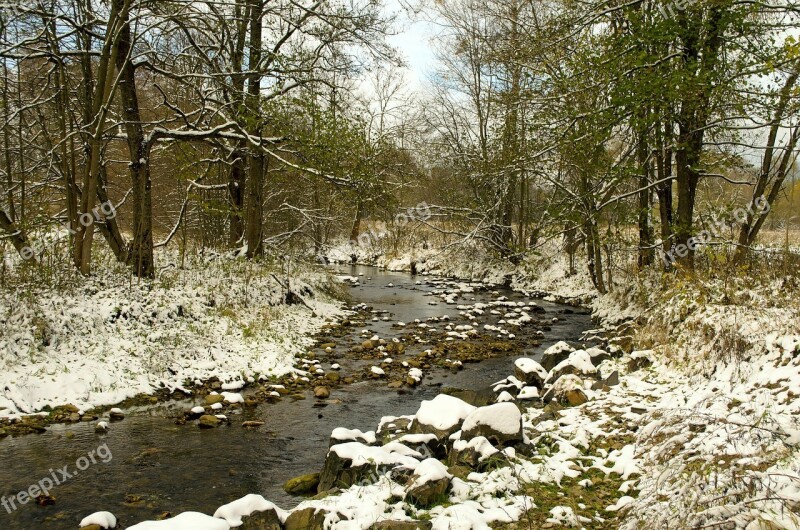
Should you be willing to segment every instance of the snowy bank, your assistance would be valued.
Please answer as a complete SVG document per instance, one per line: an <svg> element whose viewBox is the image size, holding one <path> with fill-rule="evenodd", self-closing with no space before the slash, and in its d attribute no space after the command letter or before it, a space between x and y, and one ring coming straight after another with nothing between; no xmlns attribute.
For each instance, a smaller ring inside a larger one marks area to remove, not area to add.
<svg viewBox="0 0 800 530"><path fill-rule="evenodd" d="M311 344L311 336L330 318L340 314L339 304L329 295L332 280L325 271L302 267L292 272L291 290L302 298L303 303L285 305L285 280L278 283L268 266L223 258L189 263L184 269L173 268L163 271L155 281L133 281L124 270L100 270L91 278L76 277L62 288L43 287L32 282L0 289L0 389L0 417L12 417L70 403L83 410L98 406L115 404L142 393L147 394L159 389L180 390L215 376L223 382L240 384L260 377L279 376L292 370L293 356Z"/></svg>

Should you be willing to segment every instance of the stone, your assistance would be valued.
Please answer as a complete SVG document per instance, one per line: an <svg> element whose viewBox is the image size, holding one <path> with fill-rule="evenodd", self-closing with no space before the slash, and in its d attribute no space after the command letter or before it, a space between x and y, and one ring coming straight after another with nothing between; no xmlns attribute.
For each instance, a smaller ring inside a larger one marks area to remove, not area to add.
<svg viewBox="0 0 800 530"><path fill-rule="evenodd" d="M612 358L612 354L605 350L595 347L586 349L586 352L590 355L591 361L593 365L598 366L603 362Z"/></svg>
<svg viewBox="0 0 800 530"><path fill-rule="evenodd" d="M571 392L580 392L586 398L583 381L578 377L571 374L567 374L557 380L543 396L543 403L556 402L560 404L571 404L568 395ZM580 401L581 398L579 394L572 394L573 401Z"/></svg>
<svg viewBox="0 0 800 530"><path fill-rule="evenodd" d="M341 377L339 373L335 372L330 372L325 374L325 379L329 381L334 383L338 383L340 381Z"/></svg>
<svg viewBox="0 0 800 530"><path fill-rule="evenodd" d="M516 378L523 382L528 386L533 386L539 389L543 388L544 381L547 379L548 373L546 369L539 363L531 359L525 358L515 360L515 374Z"/></svg>
<svg viewBox="0 0 800 530"><path fill-rule="evenodd" d="M259 421L246 421L240 425L244 428L257 428L262 426L265 425L265 422Z"/></svg>
<svg viewBox="0 0 800 530"><path fill-rule="evenodd" d="M450 478L446 477L438 480L429 481L423 484L411 488L407 491L406 498L416 506L425 508L436 504L441 501L446 500L445 495L450 484Z"/></svg>
<svg viewBox="0 0 800 530"><path fill-rule="evenodd" d="M320 473L313 473L291 479L284 484L284 491L291 495L300 495L316 493L320 480Z"/></svg>
<svg viewBox="0 0 800 530"><path fill-rule="evenodd" d="M546 349L540 362L541 366L546 370L550 371L559 363L568 358L569 354L576 350L564 341L561 341Z"/></svg>
<svg viewBox="0 0 800 530"><path fill-rule="evenodd" d="M284 525L285 530L324 530L324 522L328 512L324 510L312 508L305 508L305 509L292 512L288 517Z"/></svg>
<svg viewBox="0 0 800 530"><path fill-rule="evenodd" d="M377 345L372 341L371 340L367 340L367 341L362 342L361 347L363 350L368 351L372 350L372 349L376 348Z"/></svg>
<svg viewBox="0 0 800 530"><path fill-rule="evenodd" d="M404 383L401 381L393 381L388 384L387 387L391 389L395 389L402 388Z"/></svg>
<svg viewBox="0 0 800 530"><path fill-rule="evenodd" d="M283 526L276 510L272 509L254 513L249 516L243 517L243 524L238 528L241 530L282 530Z"/></svg>
<svg viewBox="0 0 800 530"><path fill-rule="evenodd" d="M498 445L519 442L523 440L522 414L516 404L505 402L478 408L466 417L462 425L462 440L468 440L476 437L482 436Z"/></svg>
<svg viewBox="0 0 800 530"><path fill-rule="evenodd" d="M585 350L576 350L552 369L548 377L546 382L551 384L555 383L558 379L566 375L587 376L595 376L597 373L597 369L592 363L590 355Z"/></svg>
<svg viewBox="0 0 800 530"><path fill-rule="evenodd" d="M334 349L335 347L336 349L336 344L332 342L328 342L330 343L325 343L320 345L319 348L324 350L328 348Z"/></svg>
<svg viewBox="0 0 800 530"><path fill-rule="evenodd" d="M315 398L320 399L325 399L329 398L331 394L330 389L324 386L319 386L314 388L314 394Z"/></svg>
<svg viewBox="0 0 800 530"><path fill-rule="evenodd" d="M72 413L77 413L79 412L79 408L73 404L68 404L61 407L65 412Z"/></svg>
<svg viewBox="0 0 800 530"><path fill-rule="evenodd" d="M619 374L617 370L612 373L606 379L593 383L591 390L608 390L610 387L619 385Z"/></svg>
<svg viewBox="0 0 800 530"><path fill-rule="evenodd" d="M317 487L317 492L322 493L330 490L334 488L340 488L345 489L368 478L375 473L376 466L366 465L351 467L352 461L350 460L341 458L335 451L329 451L319 477L319 483Z"/></svg>
<svg viewBox="0 0 800 530"><path fill-rule="evenodd" d="M221 403L224 401L224 397L222 395L218 394L213 394L205 397L205 402L206 406L209 406L217 403Z"/></svg>
<svg viewBox="0 0 800 530"><path fill-rule="evenodd" d="M218 427L222 422L222 420L213 415L204 415L199 418L199 422L198 427L208 429Z"/></svg>
<svg viewBox="0 0 800 530"><path fill-rule="evenodd" d="M654 352L651 350L645 350L643 351L635 351L631 353L629 362L628 363L628 372L634 372L646 368L652 365L653 363L651 356Z"/></svg>
<svg viewBox="0 0 800 530"><path fill-rule="evenodd" d="M80 530L105 530L101 526L96 524L92 524L92 525L85 526L80 528Z"/></svg>
<svg viewBox="0 0 800 530"><path fill-rule="evenodd" d="M565 394L566 400L570 406L579 406L587 402L588 398L585 393L581 390L568 390Z"/></svg>

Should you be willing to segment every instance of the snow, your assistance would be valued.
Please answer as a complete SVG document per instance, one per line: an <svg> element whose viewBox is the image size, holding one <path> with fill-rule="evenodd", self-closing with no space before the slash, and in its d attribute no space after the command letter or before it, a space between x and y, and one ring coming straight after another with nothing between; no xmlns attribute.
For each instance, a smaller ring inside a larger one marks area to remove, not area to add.
<svg viewBox="0 0 800 530"><path fill-rule="evenodd" d="M210 260L187 260L183 269L165 267L157 280L130 282L128 271L98 268L93 276L59 290L37 284L19 286L26 291L25 303L20 305L20 293L11 287L0 291L0 320L4 327L0 343L0 417L14 417L69 403L83 410L120 403L126 399L162 388L181 390L186 381L203 381L215 376L238 386L244 378L268 375L279 377L292 371L293 357L313 345L310 335L320 329L327 318L342 314L338 303L322 294L330 279L325 273L311 269L297 271L292 283L297 288L311 288L317 295L307 300L316 315L303 305L283 306L283 289L270 275L268 270L245 273L246 263L225 258ZM177 261L177 253L161 252L157 259L164 264ZM262 318L266 307L272 317L268 322ZM250 337L243 332L247 328L257 330Z"/></svg>
<svg viewBox="0 0 800 530"><path fill-rule="evenodd" d="M414 479L409 489L411 489L431 482L453 477L448 471L447 467L438 460L434 458L429 458L417 464L414 470Z"/></svg>
<svg viewBox="0 0 800 530"><path fill-rule="evenodd" d="M595 374L597 370L591 360L591 356L585 350L576 350L569 354L569 357L555 366L551 371L551 375L559 372L569 367L575 368L581 375L590 375Z"/></svg>
<svg viewBox="0 0 800 530"><path fill-rule="evenodd" d="M360 441L369 445L376 443L376 435L374 431L363 432L357 429L347 429L342 427L338 427L331 432L331 439L339 441Z"/></svg>
<svg viewBox="0 0 800 530"><path fill-rule="evenodd" d="M79 525L80 528L92 525L97 525L105 529L112 529L116 528L117 520L115 516L109 512L105 511L97 512L82 519Z"/></svg>
<svg viewBox="0 0 800 530"><path fill-rule="evenodd" d="M462 425L462 431L466 432L481 426L486 426L495 431L505 434L514 434L520 432L521 420L522 417L520 411L514 403L498 403L474 410L464 421Z"/></svg>
<svg viewBox="0 0 800 530"><path fill-rule="evenodd" d="M464 440L458 440L453 443L453 449L456 451L463 451L469 449L474 449L480 456L478 461L482 461L500 452L490 443L488 439L482 436L478 436L468 441Z"/></svg>
<svg viewBox="0 0 800 530"><path fill-rule="evenodd" d="M351 467L358 467L364 465L391 466L399 465L414 469L419 462L415 458L390 450L385 449L381 447L374 447L365 445L359 442L348 442L335 445L330 448L330 452L336 453L342 459L351 461Z"/></svg>
<svg viewBox="0 0 800 530"><path fill-rule="evenodd" d="M173 518L161 521L146 521L135 525L128 528L128 530L228 530L232 527L224 520L195 512L184 512Z"/></svg>
<svg viewBox="0 0 800 530"><path fill-rule="evenodd" d="M416 415L416 421L421 424L432 427L437 430L448 430L459 424L473 412L477 408L459 399L450 395L439 394L434 399L423 401Z"/></svg>
<svg viewBox="0 0 800 530"><path fill-rule="evenodd" d="M522 400L531 400L539 398L539 392L537 388L532 386L526 386L521 390L517 396L517 399Z"/></svg>
<svg viewBox="0 0 800 530"><path fill-rule="evenodd" d="M240 403L244 403L244 397L239 393L221 392L225 402L232 404Z"/></svg>
<svg viewBox="0 0 800 530"><path fill-rule="evenodd" d="M271 510L275 510L280 520L284 523L288 514L260 495L251 494L242 498L220 507L214 514L214 518L220 519L224 519L231 528L240 527L243 523L242 517L249 516L256 512L262 512Z"/></svg>
<svg viewBox="0 0 800 530"><path fill-rule="evenodd" d="M531 359L527 358L520 358L515 361L515 366L523 373L527 374L534 373L538 375L543 380L547 378L548 372L537 362Z"/></svg>
<svg viewBox="0 0 800 530"><path fill-rule="evenodd" d="M379 367L373 366L371 368L371 373L372 373L379 376L383 376L385 375L385 371Z"/></svg>
<svg viewBox="0 0 800 530"><path fill-rule="evenodd" d="M572 352L576 350L567 343L563 341L560 341L555 344L549 347L543 352L543 356L558 354L564 352Z"/></svg>

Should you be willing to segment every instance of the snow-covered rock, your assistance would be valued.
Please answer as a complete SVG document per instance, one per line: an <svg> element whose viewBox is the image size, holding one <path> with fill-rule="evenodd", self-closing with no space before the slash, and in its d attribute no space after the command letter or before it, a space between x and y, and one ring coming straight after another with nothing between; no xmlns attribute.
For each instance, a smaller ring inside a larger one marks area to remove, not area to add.
<svg viewBox="0 0 800 530"><path fill-rule="evenodd" d="M222 519L232 528L236 528L243 525L243 517L248 517L256 513L260 513L262 518L266 515L281 522L286 519L287 514L271 502L267 501L264 497L260 495L251 494L218 508L214 515L215 518ZM267 514L264 512L272 512Z"/></svg>
<svg viewBox="0 0 800 530"><path fill-rule="evenodd" d="M478 436L482 436L499 444L504 444L522 440L522 416L518 407L512 403L498 403L474 410L464 421L462 425L462 439L469 439Z"/></svg>
<svg viewBox="0 0 800 530"><path fill-rule="evenodd" d="M577 350L569 354L568 358L557 364L551 371L545 383L552 384L561 377L568 374L586 377L595 376L597 372L597 368L592 364L591 357L585 350Z"/></svg>
<svg viewBox="0 0 800 530"><path fill-rule="evenodd" d="M101 512L97 512L82 519L79 525L80 528L86 527L92 525L96 525L104 529L112 529L116 528L117 520L115 516L109 512L105 511Z"/></svg>
<svg viewBox="0 0 800 530"><path fill-rule="evenodd" d="M547 371L540 363L528 358L520 358L515 361L515 376L527 385L534 386L541 389L548 375Z"/></svg>
<svg viewBox="0 0 800 530"><path fill-rule="evenodd" d="M440 439L445 439L461 428L462 421L477 408L462 400L452 396L441 394L432 399L423 401L411 426L413 432L434 434Z"/></svg>
<svg viewBox="0 0 800 530"><path fill-rule="evenodd" d="M568 355L576 350L567 343L563 341L559 341L545 350L540 363L547 371L551 370L559 363L568 357Z"/></svg>

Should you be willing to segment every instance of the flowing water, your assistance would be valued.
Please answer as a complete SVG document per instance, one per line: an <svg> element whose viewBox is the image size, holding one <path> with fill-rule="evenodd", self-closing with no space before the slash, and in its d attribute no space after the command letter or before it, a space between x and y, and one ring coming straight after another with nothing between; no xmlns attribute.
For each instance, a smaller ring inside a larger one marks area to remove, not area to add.
<svg viewBox="0 0 800 530"><path fill-rule="evenodd" d="M45 434L0 440L0 495L11 497L53 474L60 479L64 465L73 476L50 491L56 499L55 505L42 507L29 503L11 511L0 506L0 529L76 529L81 518L101 509L115 513L122 528L169 512L196 511L211 513L219 506L250 493L258 493L282 507L291 508L301 500L283 493L282 484L292 477L320 470L325 457L330 433L337 426L373 431L382 416L413 414L423 399L430 399L441 390L442 385L460 388L483 388L513 372L513 359L521 355L534 356L556 340L578 342L582 332L592 327L588 313L538 300L548 317L559 315L559 321L551 324L540 347L515 352L512 356L488 359L456 373L433 369L420 386L401 392L387 390L385 381L367 381L335 389L332 396L342 402L320 408L313 399L289 400L242 410L242 419L263 421L267 425L257 430L243 429L237 425L202 431L192 425L176 425L173 418L196 403L185 401L127 410L125 420L112 424L108 434L96 435L93 422L53 426ZM442 287L428 283L430 279L364 267L340 267L340 273L361 277L362 284L350 289L354 302L367 304L390 320L365 323L370 332L389 339L400 331L390 324L458 314L456 306L443 303L432 305L431 291ZM500 294L511 300L528 301L522 294L501 289L499 294L481 290L457 301L464 304L490 300ZM359 329L343 340L360 341ZM95 464L89 459L79 460L94 450ZM77 466L87 467L76 474Z"/></svg>

